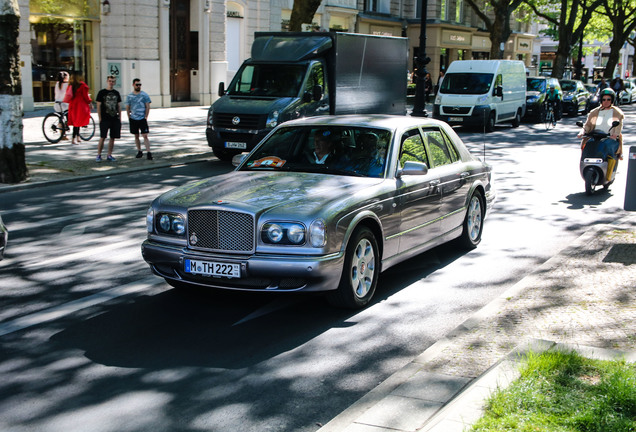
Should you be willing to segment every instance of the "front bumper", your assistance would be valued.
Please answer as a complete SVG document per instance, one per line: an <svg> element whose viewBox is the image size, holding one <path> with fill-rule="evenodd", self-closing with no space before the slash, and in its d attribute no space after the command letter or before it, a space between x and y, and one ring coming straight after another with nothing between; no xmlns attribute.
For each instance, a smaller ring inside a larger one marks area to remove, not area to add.
<svg viewBox="0 0 636 432"><path fill-rule="evenodd" d="M214 129L207 127L206 130L206 138L209 146L214 149L238 150L240 152L249 152L272 130L238 130ZM226 142L237 143L245 143L245 148L227 147Z"/></svg>
<svg viewBox="0 0 636 432"><path fill-rule="evenodd" d="M344 258L342 253L318 256L256 254L247 256L239 256L219 254L204 254L181 247L145 240L142 245L142 256L150 266L153 272L167 280L193 285L216 288L246 291L276 291L281 292L310 291L325 291L337 289L343 269ZM194 259L239 264L241 268L241 278L214 277L190 274L185 272L184 259Z"/></svg>
<svg viewBox="0 0 636 432"><path fill-rule="evenodd" d="M459 113L455 114L444 111L450 107L445 106L441 106L438 104L434 104L433 109L433 119L444 121L450 125L477 126L483 126L489 117L491 110L489 106L485 105L470 107L459 107L469 112L467 114Z"/></svg>

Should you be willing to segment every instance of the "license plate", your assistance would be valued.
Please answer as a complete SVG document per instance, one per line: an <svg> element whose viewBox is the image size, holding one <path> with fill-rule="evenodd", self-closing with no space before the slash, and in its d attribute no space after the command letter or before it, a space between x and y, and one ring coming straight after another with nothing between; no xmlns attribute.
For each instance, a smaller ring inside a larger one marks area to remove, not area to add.
<svg viewBox="0 0 636 432"><path fill-rule="evenodd" d="M225 148L242 149L246 149L247 147L247 143L243 142L229 142L231 141L225 142Z"/></svg>
<svg viewBox="0 0 636 432"><path fill-rule="evenodd" d="M449 121L452 122L463 122L463 117L449 117Z"/></svg>
<svg viewBox="0 0 636 432"><path fill-rule="evenodd" d="M231 278L240 278L240 264L205 261L185 259L185 272L187 273L208 276L221 276Z"/></svg>

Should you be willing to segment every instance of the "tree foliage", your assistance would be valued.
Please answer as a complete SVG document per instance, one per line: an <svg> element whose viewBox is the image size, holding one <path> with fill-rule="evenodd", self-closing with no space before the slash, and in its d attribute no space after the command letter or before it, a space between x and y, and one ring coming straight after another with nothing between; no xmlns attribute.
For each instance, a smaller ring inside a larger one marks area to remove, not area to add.
<svg viewBox="0 0 636 432"><path fill-rule="evenodd" d="M486 4L491 7L494 18L491 18L487 13L482 3L478 4L475 0L466 0L477 15L484 23L490 34L491 46L490 59L503 59L503 51L501 48L501 44L506 42L512 33L510 22L510 18L514 11L522 4L523 0L491 0Z"/></svg>
<svg viewBox="0 0 636 432"><path fill-rule="evenodd" d="M560 4L558 7L554 2L543 0L524 0L525 4L529 6L536 15L544 19L556 29L558 43L557 50L552 70L552 77L562 79L567 61L576 43L582 36L586 26L596 9L600 7L603 0L560 0Z"/></svg>

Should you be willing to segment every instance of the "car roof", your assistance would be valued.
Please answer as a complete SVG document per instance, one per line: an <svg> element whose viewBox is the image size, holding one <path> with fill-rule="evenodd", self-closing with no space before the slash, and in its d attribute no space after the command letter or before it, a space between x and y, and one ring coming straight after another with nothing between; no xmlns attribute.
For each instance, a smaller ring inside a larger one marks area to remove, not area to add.
<svg viewBox="0 0 636 432"><path fill-rule="evenodd" d="M319 116L299 119L286 122L282 125L296 126L300 125L317 126L351 126L374 127L388 129L400 129L418 126L442 126L446 123L434 119L419 117L393 115L371 114L351 114L349 115Z"/></svg>

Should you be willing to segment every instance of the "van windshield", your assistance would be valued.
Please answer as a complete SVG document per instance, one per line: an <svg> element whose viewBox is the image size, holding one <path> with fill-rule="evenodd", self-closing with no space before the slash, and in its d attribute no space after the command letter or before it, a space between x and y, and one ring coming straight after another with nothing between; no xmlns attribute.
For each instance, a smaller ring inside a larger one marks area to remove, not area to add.
<svg viewBox="0 0 636 432"><path fill-rule="evenodd" d="M243 66L237 73L227 90L228 94L242 96L294 97L298 97L305 73L306 69L306 65L264 64L249 64Z"/></svg>
<svg viewBox="0 0 636 432"><path fill-rule="evenodd" d="M450 94L485 94L490 90L494 75L485 73L449 73L444 76L441 86L440 92Z"/></svg>

